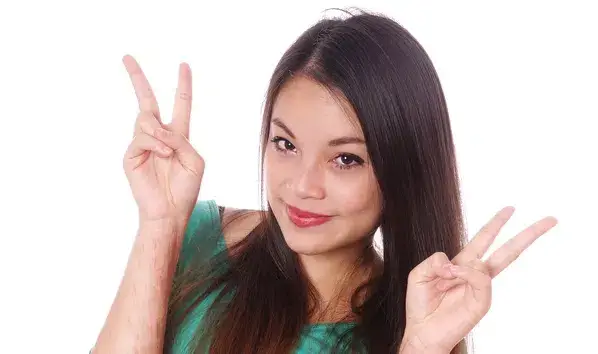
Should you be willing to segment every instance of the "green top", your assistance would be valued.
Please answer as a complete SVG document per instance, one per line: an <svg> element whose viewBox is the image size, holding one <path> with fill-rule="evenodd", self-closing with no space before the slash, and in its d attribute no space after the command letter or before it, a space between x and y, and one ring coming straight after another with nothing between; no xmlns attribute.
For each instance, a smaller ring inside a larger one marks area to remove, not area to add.
<svg viewBox="0 0 598 354"><path fill-rule="evenodd" d="M192 213L186 229L179 259L179 265L184 268L188 265L191 257L210 257L226 249L221 227L220 215L217 204L212 200L207 201L198 201ZM348 323L324 323L320 324L305 325L294 353L298 354L309 353L326 353L344 331L354 325ZM172 349L172 354L184 354L191 353L189 346L194 333L201 329L201 321L207 310L214 300L218 293L213 293L190 312L176 336Z"/></svg>

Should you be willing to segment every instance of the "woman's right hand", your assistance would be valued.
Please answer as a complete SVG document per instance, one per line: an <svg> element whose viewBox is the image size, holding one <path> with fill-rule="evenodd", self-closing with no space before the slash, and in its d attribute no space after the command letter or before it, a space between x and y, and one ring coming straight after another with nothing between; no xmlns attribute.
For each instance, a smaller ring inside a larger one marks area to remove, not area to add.
<svg viewBox="0 0 598 354"><path fill-rule="evenodd" d="M136 120L134 137L127 150L123 159L123 166L133 194L139 209L140 223L163 222L174 222L179 227L184 228L197 200L204 169L204 161L192 146L189 140L189 129L192 93L191 72L188 64L182 63L179 69L179 78L171 123L167 124L162 123L156 99L148 81L137 62L132 56L125 55L123 62L130 77L139 103L140 112Z"/></svg>

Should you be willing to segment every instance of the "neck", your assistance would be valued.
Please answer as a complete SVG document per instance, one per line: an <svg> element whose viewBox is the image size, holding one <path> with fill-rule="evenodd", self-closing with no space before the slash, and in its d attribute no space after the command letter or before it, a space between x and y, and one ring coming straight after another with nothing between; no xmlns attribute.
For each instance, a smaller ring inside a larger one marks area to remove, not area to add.
<svg viewBox="0 0 598 354"><path fill-rule="evenodd" d="M312 322L336 322L351 316L351 297L358 286L369 279L373 262L371 258L374 252L373 248L360 244L323 254L313 255L299 255L300 262L308 279L315 290L317 298L315 306L316 311L312 317Z"/></svg>

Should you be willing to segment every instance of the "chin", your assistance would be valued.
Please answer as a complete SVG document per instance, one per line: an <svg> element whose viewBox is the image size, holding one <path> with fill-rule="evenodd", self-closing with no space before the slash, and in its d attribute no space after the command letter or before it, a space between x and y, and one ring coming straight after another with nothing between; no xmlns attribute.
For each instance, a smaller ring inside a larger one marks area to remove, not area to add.
<svg viewBox="0 0 598 354"><path fill-rule="evenodd" d="M283 231L284 238L289 248L294 252L298 254L305 255L316 255L326 253L335 247L331 245L322 244L323 236L318 235L314 234L306 235L291 231Z"/></svg>

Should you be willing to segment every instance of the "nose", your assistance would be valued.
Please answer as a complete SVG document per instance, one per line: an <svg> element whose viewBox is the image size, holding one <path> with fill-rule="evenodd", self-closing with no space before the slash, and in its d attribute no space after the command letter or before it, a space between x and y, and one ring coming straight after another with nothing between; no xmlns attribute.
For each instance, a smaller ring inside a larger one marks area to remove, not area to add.
<svg viewBox="0 0 598 354"><path fill-rule="evenodd" d="M310 166L304 166L301 170L297 169L297 174L293 180L293 184L292 187L293 191L298 198L305 199L322 199L325 197L324 178L322 169L315 164Z"/></svg>

